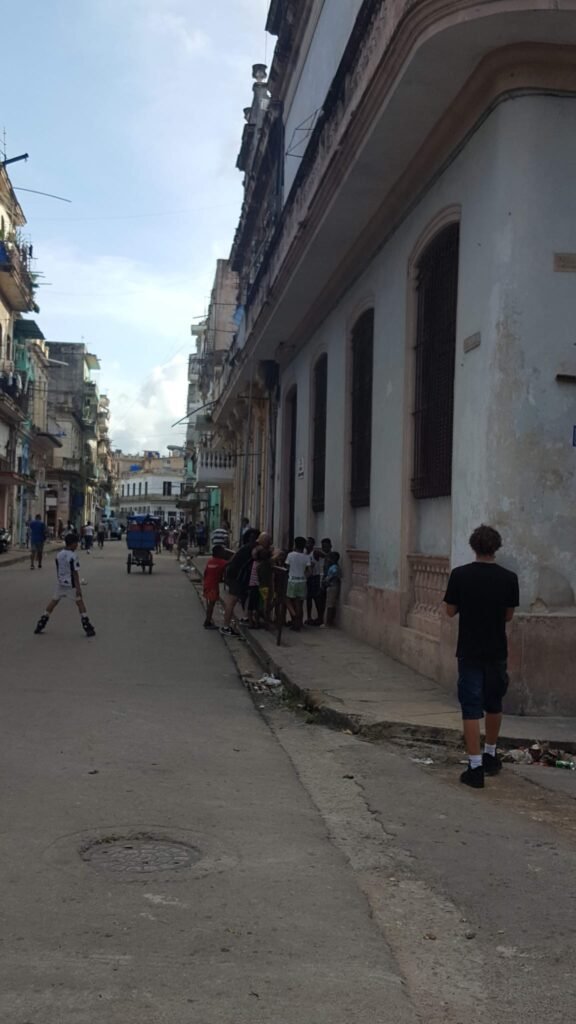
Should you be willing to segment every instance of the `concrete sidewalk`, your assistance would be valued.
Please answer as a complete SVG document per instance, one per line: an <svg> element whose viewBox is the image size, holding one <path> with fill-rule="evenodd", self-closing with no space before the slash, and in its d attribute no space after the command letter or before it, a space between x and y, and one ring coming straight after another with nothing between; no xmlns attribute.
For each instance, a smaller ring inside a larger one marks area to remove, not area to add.
<svg viewBox="0 0 576 1024"><path fill-rule="evenodd" d="M5 567L9 567L30 560L30 549L17 546L12 546L8 552L0 554L0 568ZM53 551L57 551L63 545L58 541L50 541L45 545L44 554L44 558L50 555Z"/></svg>
<svg viewBox="0 0 576 1024"><path fill-rule="evenodd" d="M436 683L366 644L337 629L318 629L310 627L297 634L283 630L282 645L277 647L275 635L264 630L242 630L246 640L265 668L284 680L289 688L311 709L317 712L330 724L349 729L373 739L393 735L448 742L461 742L461 717L455 691L453 697ZM501 741L503 745L525 745L536 740L576 753L576 718L508 716L504 717Z"/></svg>
<svg viewBox="0 0 576 1024"><path fill-rule="evenodd" d="M277 646L275 633L241 627L243 635L265 670L273 672L299 700L329 724L374 739L395 736L411 737L436 742L460 743L462 732L460 711L456 696L456 685L452 695L433 680L421 675L378 650L337 629L306 627L297 635L288 629L283 631L281 647ZM576 754L576 717L508 716L504 717L501 741L504 746L524 746L536 740ZM198 575L202 573L207 558L194 558Z"/></svg>

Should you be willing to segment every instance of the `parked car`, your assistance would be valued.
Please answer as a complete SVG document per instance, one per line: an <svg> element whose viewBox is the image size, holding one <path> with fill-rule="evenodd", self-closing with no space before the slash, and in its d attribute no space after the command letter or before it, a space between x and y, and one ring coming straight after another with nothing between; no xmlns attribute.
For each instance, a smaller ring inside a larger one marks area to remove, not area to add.
<svg viewBox="0 0 576 1024"><path fill-rule="evenodd" d="M121 540L123 531L122 525L115 519L107 520L108 533L109 539L114 539Z"/></svg>

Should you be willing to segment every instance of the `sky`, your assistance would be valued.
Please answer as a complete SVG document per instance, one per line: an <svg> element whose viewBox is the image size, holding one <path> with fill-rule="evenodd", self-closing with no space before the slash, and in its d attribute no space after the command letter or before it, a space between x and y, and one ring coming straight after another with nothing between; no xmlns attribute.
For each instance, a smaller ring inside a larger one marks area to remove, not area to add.
<svg viewBox="0 0 576 1024"><path fill-rule="evenodd" d="M268 0L22 0L3 10L3 100L0 126L8 158L27 152L30 160L9 167L14 186L48 192L73 200L70 204L18 191L42 284L36 297L41 311L36 318L47 340L85 343L102 361L97 383L110 398L112 446L133 452L181 443L186 428L170 428L186 411L187 359L194 345L189 326L206 312L217 258L227 257L242 203L241 174L235 167L244 122L243 108L252 102L252 63L270 61L275 41L264 31Z"/></svg>

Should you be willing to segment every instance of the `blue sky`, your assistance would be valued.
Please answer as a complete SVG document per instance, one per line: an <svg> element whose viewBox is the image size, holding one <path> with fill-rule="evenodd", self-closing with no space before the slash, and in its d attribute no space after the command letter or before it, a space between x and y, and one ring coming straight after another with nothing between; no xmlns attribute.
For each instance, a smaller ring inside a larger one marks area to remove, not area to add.
<svg viewBox="0 0 576 1024"><path fill-rule="evenodd" d="M252 101L251 65L270 58L275 41L264 32L268 0L43 0L21 0L3 10L3 105L0 129L5 127L7 156L28 152L31 159L9 169L14 184L71 198L71 205L19 192L40 272L46 276L37 298L42 312L37 318L46 338L69 342L84 341L101 359L100 388L112 398L112 442L125 450L163 447L181 440L183 432L169 428L186 410L186 359L191 350L190 323L205 311L217 258L227 256L241 205L241 176L235 167L243 124L243 108Z"/></svg>

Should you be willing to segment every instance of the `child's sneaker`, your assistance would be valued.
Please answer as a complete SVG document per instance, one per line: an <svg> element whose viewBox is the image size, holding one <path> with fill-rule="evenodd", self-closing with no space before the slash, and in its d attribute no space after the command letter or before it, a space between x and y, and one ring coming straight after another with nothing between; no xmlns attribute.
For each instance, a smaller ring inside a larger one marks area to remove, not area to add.
<svg viewBox="0 0 576 1024"><path fill-rule="evenodd" d="M88 637L92 637L96 635L96 632L88 617L86 616L82 616L82 626L85 632Z"/></svg>
<svg viewBox="0 0 576 1024"><path fill-rule="evenodd" d="M43 614L39 620L34 631L35 634L39 634L43 632L49 620L49 616L47 614Z"/></svg>

